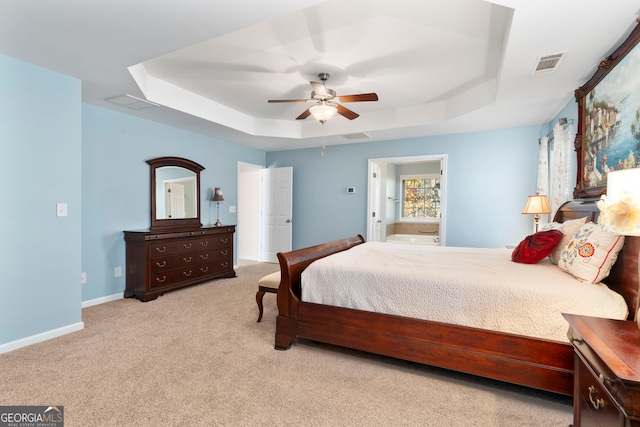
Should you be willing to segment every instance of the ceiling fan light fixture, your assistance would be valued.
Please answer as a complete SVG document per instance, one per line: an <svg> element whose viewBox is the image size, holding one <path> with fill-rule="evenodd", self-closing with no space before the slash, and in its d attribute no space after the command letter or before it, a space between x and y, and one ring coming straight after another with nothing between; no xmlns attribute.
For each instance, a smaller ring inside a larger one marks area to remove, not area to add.
<svg viewBox="0 0 640 427"><path fill-rule="evenodd" d="M309 110L313 117L318 120L322 125L337 113L337 107L323 103L311 106Z"/></svg>

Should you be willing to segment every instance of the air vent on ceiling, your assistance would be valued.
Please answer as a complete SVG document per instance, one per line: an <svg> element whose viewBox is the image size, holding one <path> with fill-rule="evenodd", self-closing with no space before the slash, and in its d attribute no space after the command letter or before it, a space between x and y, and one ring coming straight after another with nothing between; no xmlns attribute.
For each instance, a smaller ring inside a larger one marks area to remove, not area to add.
<svg viewBox="0 0 640 427"><path fill-rule="evenodd" d="M345 139L353 140L355 139L370 138L370 135L367 134L363 132L359 132L359 133L346 134L342 135Z"/></svg>
<svg viewBox="0 0 640 427"><path fill-rule="evenodd" d="M543 56L537 58L535 67L532 74L547 73L552 72L556 70L559 64L563 58L566 52L561 53Z"/></svg>
<svg viewBox="0 0 640 427"><path fill-rule="evenodd" d="M105 99L106 101L114 103L125 107L134 109L138 110L156 107L160 105L143 99L141 99L136 97L128 94L121 95Z"/></svg>

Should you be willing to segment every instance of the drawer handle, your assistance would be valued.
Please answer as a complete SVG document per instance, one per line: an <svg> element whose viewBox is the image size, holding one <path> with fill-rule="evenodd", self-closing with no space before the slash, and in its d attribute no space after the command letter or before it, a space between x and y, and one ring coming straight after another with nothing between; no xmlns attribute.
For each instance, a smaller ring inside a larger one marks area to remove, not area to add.
<svg viewBox="0 0 640 427"><path fill-rule="evenodd" d="M187 277L191 276L192 272L190 269L189 272L183 272L183 275Z"/></svg>
<svg viewBox="0 0 640 427"><path fill-rule="evenodd" d="M208 265L207 267L201 268L201 272L208 272L208 268L209 270Z"/></svg>
<svg viewBox="0 0 640 427"><path fill-rule="evenodd" d="M184 243L183 246L186 249L188 249L192 247L192 243L187 243L189 244Z"/></svg>
<svg viewBox="0 0 640 427"><path fill-rule="evenodd" d="M220 238L221 242L226 244L227 242L228 244L228 239L226 238L221 238L221 240Z"/></svg>
<svg viewBox="0 0 640 427"><path fill-rule="evenodd" d="M593 395L596 394L597 396L597 391L594 386L589 386L588 391L589 389L589 398L592 405L596 410L604 407L604 400L600 398L596 398L594 401Z"/></svg>
<svg viewBox="0 0 640 427"><path fill-rule="evenodd" d="M227 267L229 265L228 262L224 262L222 263L221 264L222 267Z"/></svg>
<svg viewBox="0 0 640 427"><path fill-rule="evenodd" d="M226 255L228 254L228 250L222 250L221 253L222 255Z"/></svg>
<svg viewBox="0 0 640 427"><path fill-rule="evenodd" d="M161 268L166 266L166 261L163 261L161 265L160 262L156 262L157 267Z"/></svg>
<svg viewBox="0 0 640 427"><path fill-rule="evenodd" d="M166 280L166 276L162 276L164 277L162 279L158 278L156 278L156 281L160 283L165 282Z"/></svg>
<svg viewBox="0 0 640 427"><path fill-rule="evenodd" d="M209 255L208 253L206 254L202 254L200 255L202 260L204 260L208 259Z"/></svg>
<svg viewBox="0 0 640 427"><path fill-rule="evenodd" d="M160 253L162 253L166 251L166 246L163 246L162 249L161 249L157 247L155 248L157 252L158 251Z"/></svg>
<svg viewBox="0 0 640 427"><path fill-rule="evenodd" d="M192 257L191 256L187 258L183 258L183 261L186 263L188 263L192 261Z"/></svg>
<svg viewBox="0 0 640 427"><path fill-rule="evenodd" d="M209 246L208 245L209 242L208 241L203 241L205 242L200 242L203 247Z"/></svg>

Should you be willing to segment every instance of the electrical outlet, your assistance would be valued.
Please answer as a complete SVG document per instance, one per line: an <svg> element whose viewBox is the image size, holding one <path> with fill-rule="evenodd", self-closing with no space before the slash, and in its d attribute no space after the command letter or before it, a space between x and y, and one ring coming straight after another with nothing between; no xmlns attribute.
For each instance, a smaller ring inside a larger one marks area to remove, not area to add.
<svg viewBox="0 0 640 427"><path fill-rule="evenodd" d="M82 284L86 284L87 282L87 274L86 272L82 272L80 276L81 285Z"/></svg>
<svg viewBox="0 0 640 427"><path fill-rule="evenodd" d="M116 277L120 277L122 274L122 270L120 266L114 268L114 276Z"/></svg>

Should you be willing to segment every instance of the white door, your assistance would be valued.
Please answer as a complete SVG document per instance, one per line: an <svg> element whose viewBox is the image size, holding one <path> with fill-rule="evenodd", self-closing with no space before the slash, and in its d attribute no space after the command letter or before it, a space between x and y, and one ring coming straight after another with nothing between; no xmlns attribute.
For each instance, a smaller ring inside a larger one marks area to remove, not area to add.
<svg viewBox="0 0 640 427"><path fill-rule="evenodd" d="M269 168L261 170L262 200L261 218L262 230L262 245L260 249L260 262L278 262L276 253L292 251L292 179L293 167L284 167L282 168Z"/></svg>
<svg viewBox="0 0 640 427"><path fill-rule="evenodd" d="M381 241L382 212L380 206L381 190L380 167L376 162L371 164L370 178L371 182L370 183L372 190L370 196L373 209L371 213L370 223L371 227L370 234L372 236L372 241Z"/></svg>
<svg viewBox="0 0 640 427"><path fill-rule="evenodd" d="M186 217L185 213L185 187L181 184L173 182L165 182L165 202L166 218L173 219L181 219Z"/></svg>

